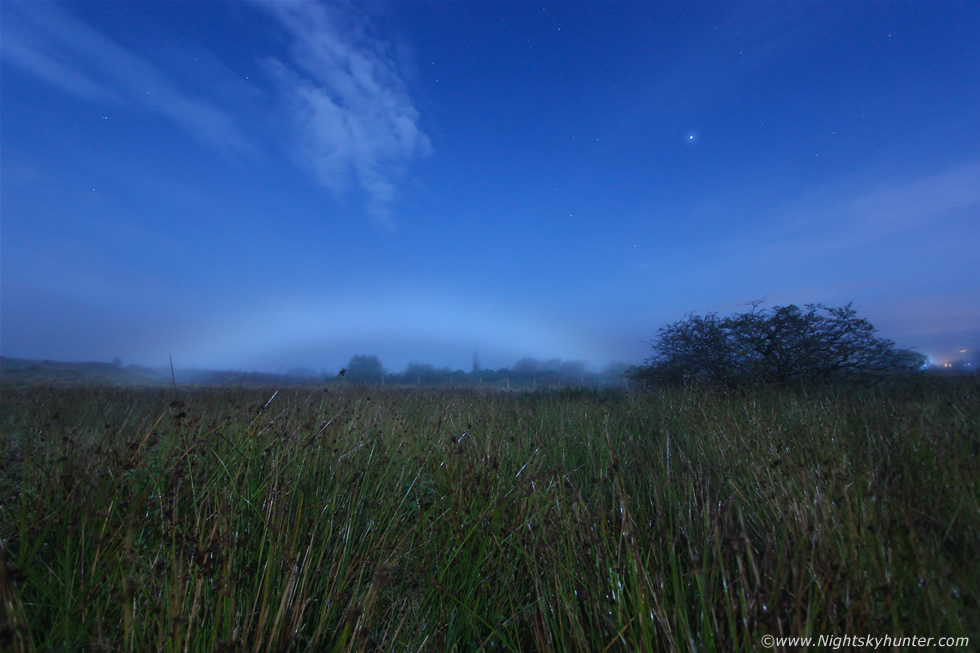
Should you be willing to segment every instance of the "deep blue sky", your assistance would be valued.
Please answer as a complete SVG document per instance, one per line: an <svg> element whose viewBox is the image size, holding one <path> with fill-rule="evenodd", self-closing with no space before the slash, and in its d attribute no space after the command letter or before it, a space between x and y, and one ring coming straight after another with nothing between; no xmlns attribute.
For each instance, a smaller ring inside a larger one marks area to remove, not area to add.
<svg viewBox="0 0 980 653"><path fill-rule="evenodd" d="M159 364L277 371L299 366L334 370L356 353L374 353L394 372L414 360L468 369L476 350L484 367L506 367L522 356L639 363L658 327L692 312L735 312L743 302L766 297L771 305L852 302L885 336L942 360L980 346L980 3L718 3L408 2L404 3L32 2L1 2L2 301L0 350L5 356Z"/></svg>

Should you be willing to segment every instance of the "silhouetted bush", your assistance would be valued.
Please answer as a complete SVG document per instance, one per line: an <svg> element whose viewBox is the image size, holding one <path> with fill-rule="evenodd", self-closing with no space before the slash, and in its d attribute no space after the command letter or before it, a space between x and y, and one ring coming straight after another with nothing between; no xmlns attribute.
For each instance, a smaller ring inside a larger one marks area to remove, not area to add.
<svg viewBox="0 0 980 653"><path fill-rule="evenodd" d="M662 383L705 383L730 387L803 381L825 381L857 376L883 376L908 373L921 367L925 358L916 352L896 349L893 341L875 336L875 328L867 319L858 317L850 303L838 309L810 303L803 309L793 305L760 310L756 302L750 312L721 317L716 314L692 315L660 329L652 344L655 354L642 365L631 370L632 378Z"/></svg>

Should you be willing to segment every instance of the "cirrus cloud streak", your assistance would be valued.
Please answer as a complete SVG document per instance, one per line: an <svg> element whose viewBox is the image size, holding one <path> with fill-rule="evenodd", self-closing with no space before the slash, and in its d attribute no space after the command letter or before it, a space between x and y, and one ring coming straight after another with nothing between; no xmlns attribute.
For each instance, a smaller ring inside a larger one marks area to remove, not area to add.
<svg viewBox="0 0 980 653"><path fill-rule="evenodd" d="M369 21L351 5L307 2L271 2L262 5L277 19L290 38L289 62L269 56L264 62L267 71L277 84L293 127L293 156L319 183L341 200L354 186L365 194L365 210L371 218L390 231L395 228L391 206L397 195L397 182L404 174L410 162L431 152L431 141L419 126L419 114L410 97L394 53L387 42L375 34Z"/></svg>
<svg viewBox="0 0 980 653"><path fill-rule="evenodd" d="M94 104L135 105L161 115L204 144L231 158L242 156L254 157L257 151L227 112L214 103L187 92L155 65L102 33L57 3L7 3L4 8L3 61L23 73L42 80L66 93Z"/></svg>

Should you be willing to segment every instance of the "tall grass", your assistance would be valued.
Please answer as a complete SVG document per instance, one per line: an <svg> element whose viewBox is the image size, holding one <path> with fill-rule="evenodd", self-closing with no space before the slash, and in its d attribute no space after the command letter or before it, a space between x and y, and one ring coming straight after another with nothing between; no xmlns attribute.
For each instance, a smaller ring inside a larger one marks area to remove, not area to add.
<svg viewBox="0 0 980 653"><path fill-rule="evenodd" d="M102 389L13 389L0 392L0 644L15 650L361 651L366 650L756 650L763 635L978 635L978 604L980 402L976 378L916 386L731 395L691 390L638 394L582 391L518 395L410 391L234 390L146 391Z"/></svg>

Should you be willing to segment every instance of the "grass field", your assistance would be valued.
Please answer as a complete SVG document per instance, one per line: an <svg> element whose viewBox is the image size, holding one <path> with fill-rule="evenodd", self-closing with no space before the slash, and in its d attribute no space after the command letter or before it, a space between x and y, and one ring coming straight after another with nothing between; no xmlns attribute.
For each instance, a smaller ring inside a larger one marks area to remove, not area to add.
<svg viewBox="0 0 980 653"><path fill-rule="evenodd" d="M905 386L723 394L710 391L502 393L303 389L273 390L198 389L12 388L0 391L0 646L23 650L219 651L758 650L763 635L980 636L980 473L980 383L974 378L925 380Z"/></svg>

